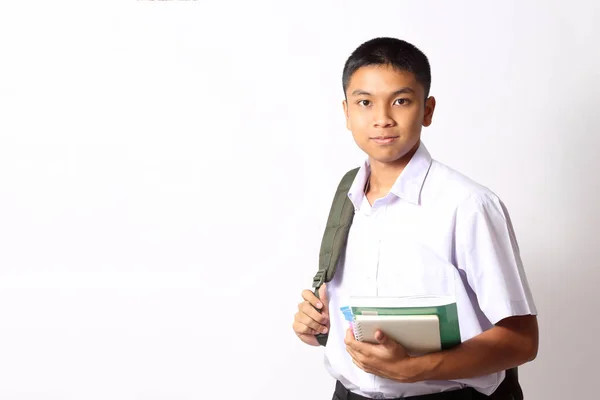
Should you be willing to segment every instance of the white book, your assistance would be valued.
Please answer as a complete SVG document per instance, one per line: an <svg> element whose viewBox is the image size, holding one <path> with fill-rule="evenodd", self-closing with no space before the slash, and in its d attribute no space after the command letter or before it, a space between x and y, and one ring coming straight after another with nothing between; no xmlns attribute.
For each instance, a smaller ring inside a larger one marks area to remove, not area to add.
<svg viewBox="0 0 600 400"><path fill-rule="evenodd" d="M354 332L356 340L372 343L377 343L375 336L376 331L380 330L390 338L403 346L411 356L415 356L442 350L439 319L437 315L354 315Z"/></svg>

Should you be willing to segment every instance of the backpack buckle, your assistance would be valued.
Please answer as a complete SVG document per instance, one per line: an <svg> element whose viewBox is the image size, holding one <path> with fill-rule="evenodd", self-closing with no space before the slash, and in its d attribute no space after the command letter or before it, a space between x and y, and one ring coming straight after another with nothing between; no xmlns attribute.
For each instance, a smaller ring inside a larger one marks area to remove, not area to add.
<svg viewBox="0 0 600 400"><path fill-rule="evenodd" d="M323 270L319 270L316 274L313 279L313 288L320 288L325 281L325 271Z"/></svg>

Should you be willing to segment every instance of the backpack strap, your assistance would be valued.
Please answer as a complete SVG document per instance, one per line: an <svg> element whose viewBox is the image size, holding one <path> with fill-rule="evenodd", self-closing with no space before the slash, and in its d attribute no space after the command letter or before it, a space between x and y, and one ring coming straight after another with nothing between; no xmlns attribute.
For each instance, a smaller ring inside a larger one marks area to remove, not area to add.
<svg viewBox="0 0 600 400"><path fill-rule="evenodd" d="M357 174L359 167L347 172L341 180L334 196L326 226L322 239L319 256L319 268L313 279L312 287L317 298L319 297L319 289L323 284L332 280L335 274L339 258L346 243L349 231L354 215L354 208L352 203L348 197L348 192ZM328 334L317 334L317 339L320 344L325 346L327 341Z"/></svg>

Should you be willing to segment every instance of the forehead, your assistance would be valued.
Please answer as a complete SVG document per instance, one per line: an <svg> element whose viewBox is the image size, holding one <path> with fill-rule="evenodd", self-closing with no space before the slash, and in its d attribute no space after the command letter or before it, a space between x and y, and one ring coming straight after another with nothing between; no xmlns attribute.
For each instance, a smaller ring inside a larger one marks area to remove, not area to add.
<svg viewBox="0 0 600 400"><path fill-rule="evenodd" d="M392 93L403 88L411 88L417 94L423 93L423 87L417 82L413 73L406 71L400 70L388 65L368 65L360 68L354 72L350 79L347 89L347 94L352 96L352 92L358 90L370 93L374 95L381 94Z"/></svg>

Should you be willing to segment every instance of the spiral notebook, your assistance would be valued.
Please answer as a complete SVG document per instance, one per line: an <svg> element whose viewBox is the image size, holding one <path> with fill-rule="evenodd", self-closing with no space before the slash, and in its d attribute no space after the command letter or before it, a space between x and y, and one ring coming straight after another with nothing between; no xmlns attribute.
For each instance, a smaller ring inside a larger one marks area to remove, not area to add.
<svg viewBox="0 0 600 400"><path fill-rule="evenodd" d="M454 298L438 296L416 296L411 297L351 297L349 307L341 307L346 319L350 322L357 340L376 344L375 331L380 330L399 343L403 345L409 354L418 355L450 348L460 343L460 332L456 304Z"/></svg>
<svg viewBox="0 0 600 400"><path fill-rule="evenodd" d="M410 355L418 355L442 350L442 348L438 315L357 315L354 318L354 333L357 340L372 343L377 343L375 336L376 331L380 330L386 334L392 339L402 345Z"/></svg>

